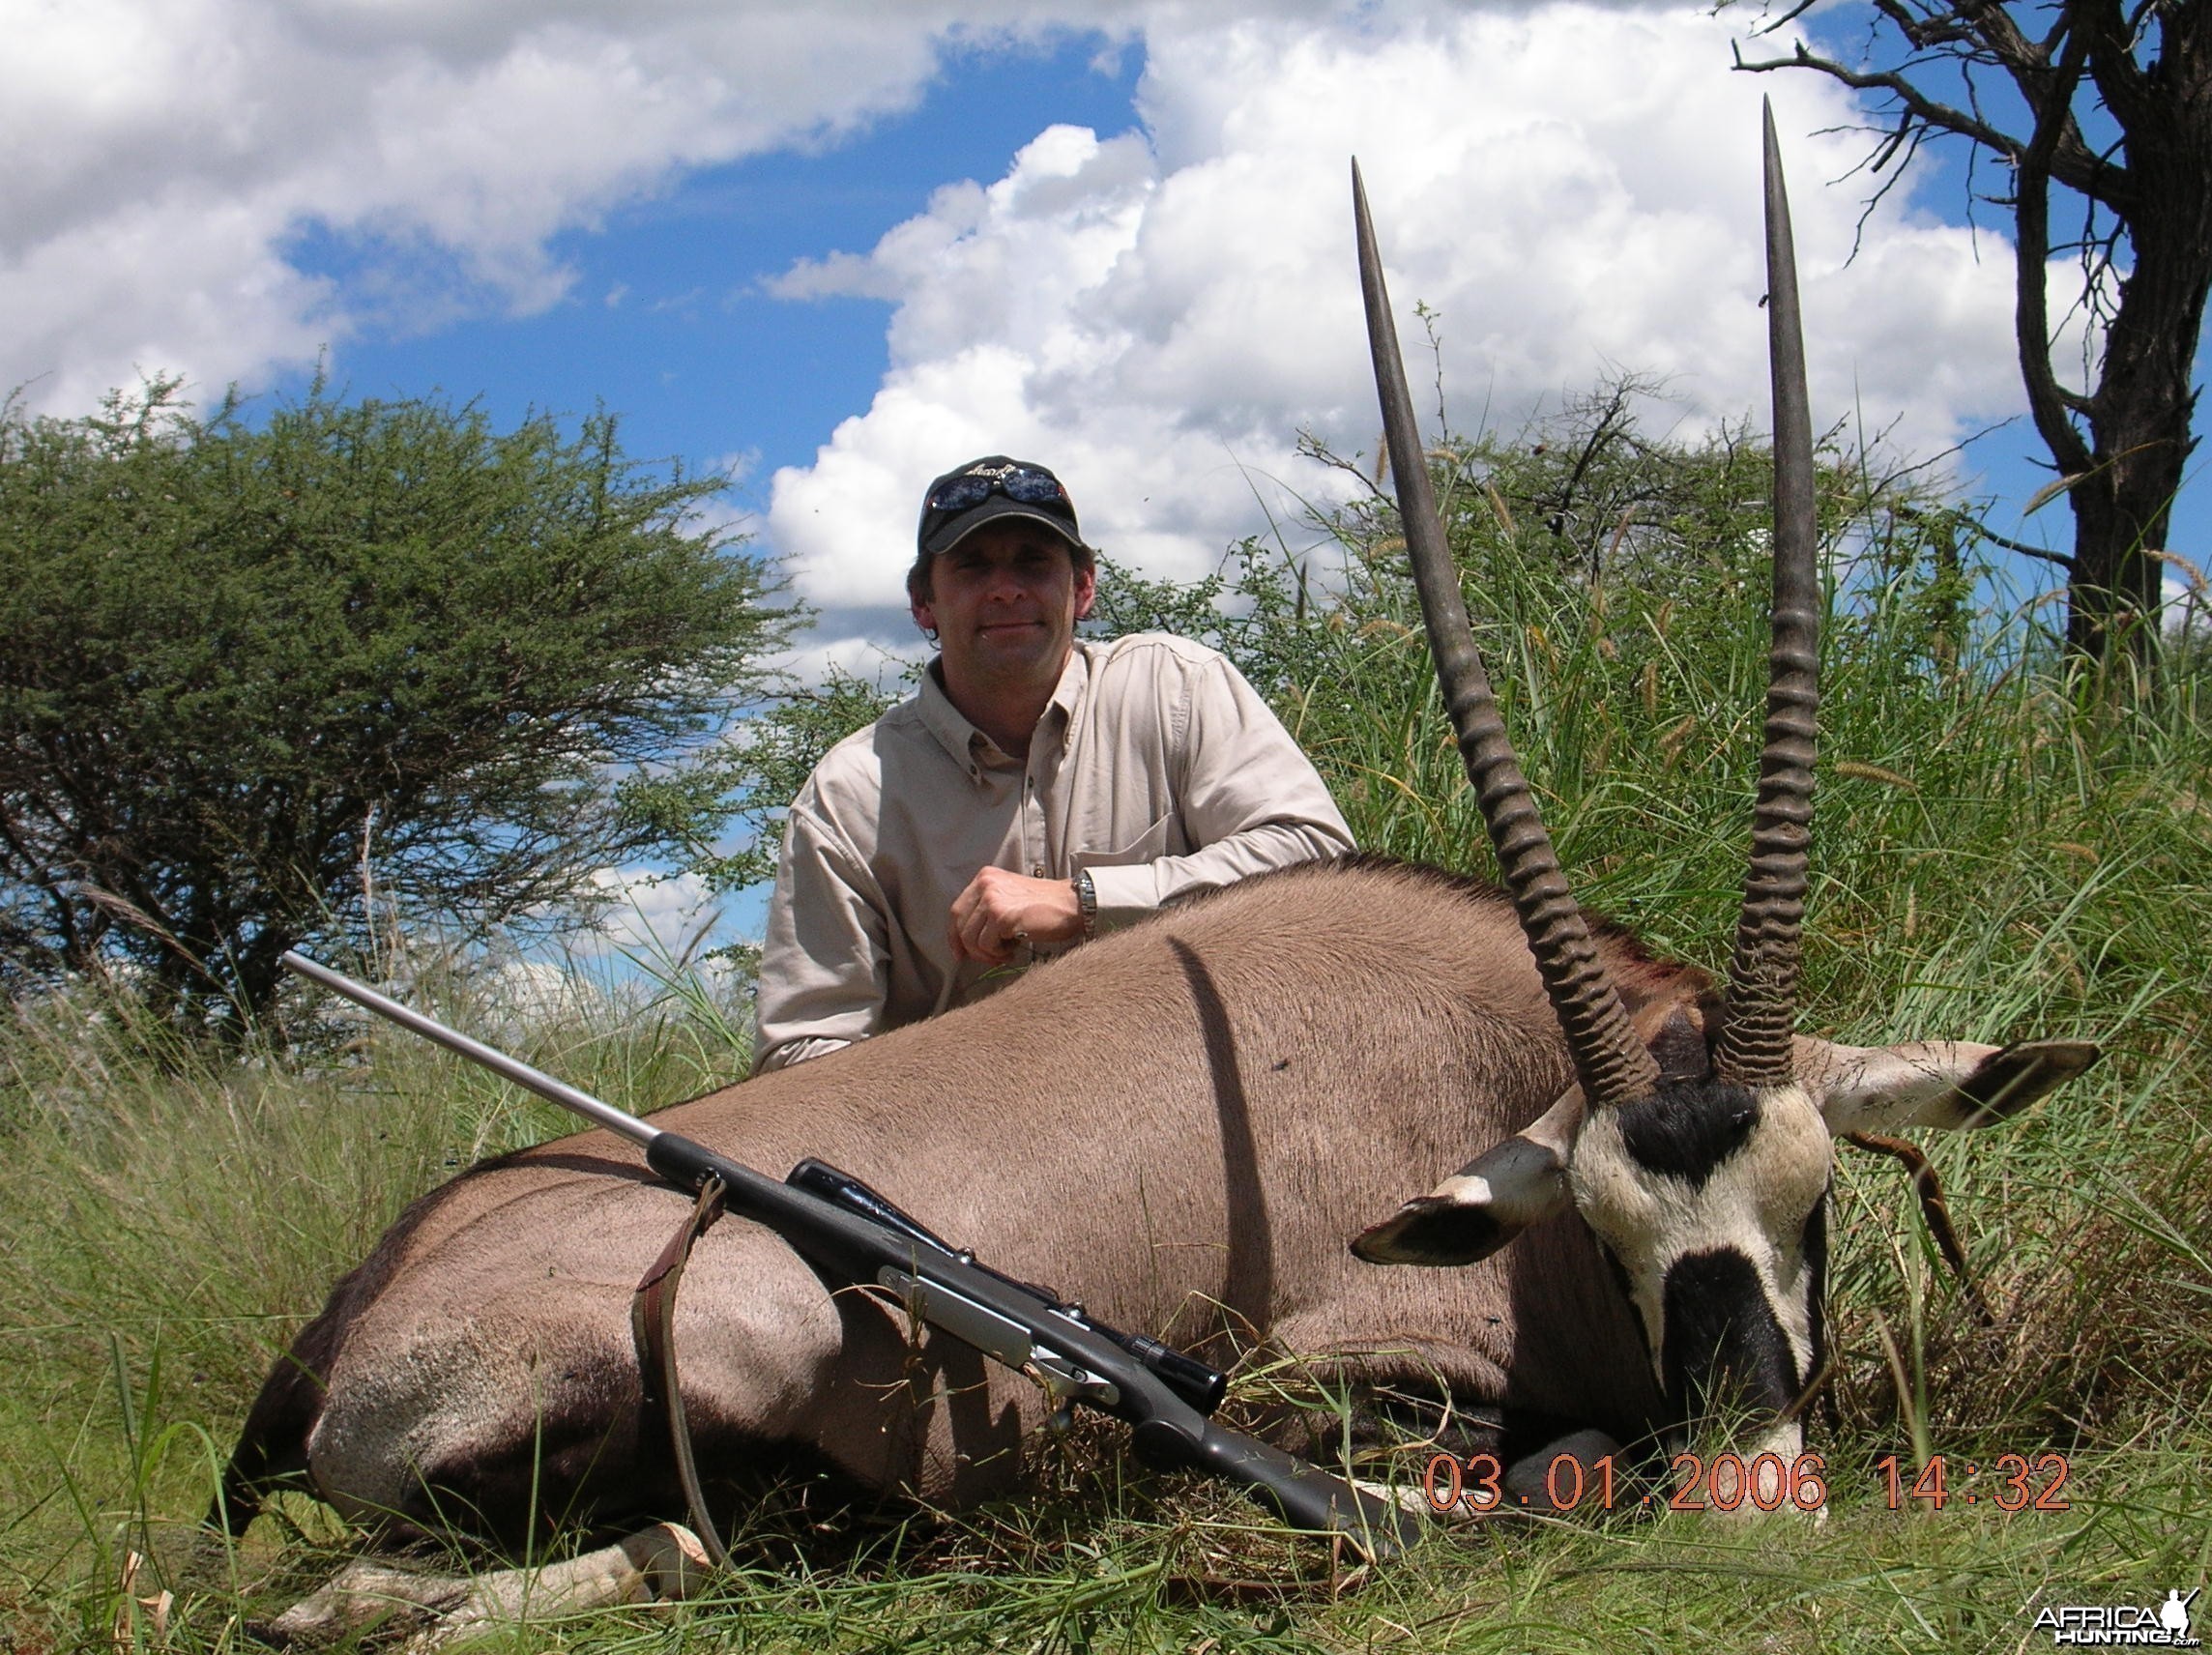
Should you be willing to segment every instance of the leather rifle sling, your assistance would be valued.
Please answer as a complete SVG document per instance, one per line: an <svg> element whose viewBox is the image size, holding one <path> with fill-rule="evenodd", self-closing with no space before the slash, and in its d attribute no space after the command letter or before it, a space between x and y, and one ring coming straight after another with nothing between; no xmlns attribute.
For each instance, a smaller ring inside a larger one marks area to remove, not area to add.
<svg viewBox="0 0 2212 1655"><path fill-rule="evenodd" d="M694 1206L637 1285L631 1305L631 1327L640 1368L642 1394L638 1430L638 1452L644 1453L658 1421L664 1421L675 1467L687 1503L691 1524L715 1567L728 1568L732 1560L707 1508L682 1399L674 1342L674 1319L679 1284L695 1242L722 1215L724 1185L712 1177L702 1186Z"/></svg>

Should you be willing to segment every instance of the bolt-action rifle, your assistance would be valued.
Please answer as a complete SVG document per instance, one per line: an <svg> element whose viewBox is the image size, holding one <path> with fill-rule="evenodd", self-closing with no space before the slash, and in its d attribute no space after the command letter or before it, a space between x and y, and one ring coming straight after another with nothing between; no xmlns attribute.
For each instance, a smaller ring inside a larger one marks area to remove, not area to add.
<svg viewBox="0 0 2212 1655"><path fill-rule="evenodd" d="M1307 1462L1208 1418L1226 1388L1221 1373L1152 1339L1118 1332L1048 1291L995 1271L939 1237L858 1179L809 1158L780 1182L568 1085L293 951L281 957L289 970L642 1147L647 1164L668 1181L695 1193L718 1182L726 1210L765 1225L833 1280L882 1287L921 1320L1046 1386L1061 1419L1078 1403L1127 1422L1138 1457L1156 1467L1194 1469L1238 1482L1296 1528L1343 1536L1372 1559L1391 1556L1417 1535L1413 1517Z"/></svg>

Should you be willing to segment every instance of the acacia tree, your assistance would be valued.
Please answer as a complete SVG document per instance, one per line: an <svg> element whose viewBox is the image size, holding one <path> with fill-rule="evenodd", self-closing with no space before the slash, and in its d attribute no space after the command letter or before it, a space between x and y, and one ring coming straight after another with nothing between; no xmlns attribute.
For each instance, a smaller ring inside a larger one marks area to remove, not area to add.
<svg viewBox="0 0 2212 1655"><path fill-rule="evenodd" d="M653 473L624 456L612 417L595 416L572 439L545 417L498 432L480 410L422 400L345 404L320 388L251 424L233 404L201 421L161 382L88 420L0 418L0 969L15 988L128 963L168 1010L192 1026L241 1031L272 1007L282 950L305 940L359 945L384 908L470 932L591 899L594 871L701 833L698 808L672 811L689 755L719 730L787 629L761 566L698 514L721 479Z"/></svg>
<svg viewBox="0 0 2212 1655"><path fill-rule="evenodd" d="M1958 138L1996 164L1999 181L1979 195L2012 215L2016 253L2016 338L2031 417L2070 501L2076 529L2072 555L2059 560L2068 577L2070 650L2103 661L2124 649L2146 663L2155 638L2168 519L2193 445L2193 369L2212 278L2212 7L2201 0L2056 0L2033 7L1998 0L1875 0L1868 55L1851 63L1799 46L1788 57L1738 64L1751 72L1807 69L1875 96L1883 123L1871 165L1903 167L1929 138ZM2053 356L2060 329L2049 312L2049 265L2055 256L2080 260L2092 359L2074 384ZM1800 0L1773 27L1801 16L1820 0Z"/></svg>

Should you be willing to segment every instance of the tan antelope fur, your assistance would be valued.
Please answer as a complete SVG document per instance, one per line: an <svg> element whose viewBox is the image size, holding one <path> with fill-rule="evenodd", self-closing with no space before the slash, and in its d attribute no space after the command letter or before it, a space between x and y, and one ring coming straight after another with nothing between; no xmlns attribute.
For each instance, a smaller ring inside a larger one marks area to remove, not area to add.
<svg viewBox="0 0 2212 1655"><path fill-rule="evenodd" d="M1599 1429L1628 1443L1674 1425L1632 1313L1582 1218L1554 1201L1514 1245L1460 1270L1379 1270L1347 1251L1348 1216L1385 1211L1465 1156L1470 1136L1504 1136L1536 1121L1573 1083L1570 1066L1511 909L1493 891L1430 871L1364 861L1295 869L1239 886L1037 969L984 1002L656 1114L654 1121L769 1170L815 1154L855 1173L1002 1270L1056 1285L1111 1322L1194 1344L1219 1328L1328 1363L1331 1373ZM470 1528L512 1543L555 1523L683 1515L666 1452L635 1439L639 1381L628 1329L629 1293L691 1200L647 1175L628 1144L592 1131L474 1168L412 1205L278 1363L247 1424L231 1477L231 1523L249 1517L257 1489L291 1474L348 1515ZM794 1466L830 1466L859 1483L958 1503L1010 1488L1041 1410L1036 1391L951 1340L925 1337L914 1369L905 1316L859 1292L834 1292L766 1230L728 1219L698 1243L677 1319L687 1411L708 1474L738 1483ZM1867 1053L1800 1040L1798 1070L1828 1117L1844 1125L1974 1123L1983 1099L2006 1115L2082 1066L2081 1047L1947 1044ZM1598 948L1639 1022L1674 1015L1670 1056L1698 1061L1704 978L1600 927Z"/></svg>

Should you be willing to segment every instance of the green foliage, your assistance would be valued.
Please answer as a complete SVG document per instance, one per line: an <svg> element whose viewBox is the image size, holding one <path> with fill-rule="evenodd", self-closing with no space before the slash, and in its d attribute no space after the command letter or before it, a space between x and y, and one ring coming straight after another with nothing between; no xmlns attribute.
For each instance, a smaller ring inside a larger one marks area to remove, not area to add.
<svg viewBox="0 0 2212 1655"><path fill-rule="evenodd" d="M234 403L197 420L159 382L83 421L0 416L0 968L15 987L129 963L180 1021L239 1029L270 1011L281 950L305 940L365 946L380 905L470 933L589 899L591 871L704 832L698 800L684 798L684 759L759 682L762 654L785 636L763 569L699 515L720 480L654 474L623 453L612 416L595 415L570 438L545 416L499 432L479 410L424 400L342 402L320 386L252 425Z"/></svg>
<svg viewBox="0 0 2212 1655"><path fill-rule="evenodd" d="M725 748L695 772L699 801L742 829L737 850L727 854L695 849L688 870L703 876L713 889L730 890L773 878L784 812L816 765L838 741L877 719L903 696L905 685L895 689L832 667L820 686L788 693L740 728Z"/></svg>
<svg viewBox="0 0 2212 1655"><path fill-rule="evenodd" d="M1042 1490L962 1519L748 1515L738 1575L693 1607L612 1611L508 1635L501 1647L797 1650L1032 1648L1503 1651L1722 1647L1930 1651L2019 1645L2043 1602L2133 1603L2203 1579L2212 1530L2202 1399L2212 1385L2212 1147L2205 983L2212 982L2212 710L2183 675L2159 706L2120 712L2078 684L2018 615L1987 612L1970 524L1951 507L1835 456L1821 471L1832 576L1803 1024L1845 1040L2081 1034L2107 1046L2105 1063L2015 1122L1926 1140L1997 1324L1981 1329L1922 1232L1910 1187L1888 1161L1839 1150L1829 1317L1838 1368L1808 1421L1835 1493L1825 1526L1615 1518L1474 1525L1376 1572L1280 1534L1225 1488L1140 1472L1112 1430L1068 1443ZM304 1075L218 1060L116 1000L52 1001L0 1031L0 1646L108 1648L115 1615L152 1646L152 1617L123 1600L174 1588L170 1648L252 1647L242 1628L335 1569L334 1521L296 1499L231 1554L188 1534L265 1364L407 1197L468 1159L559 1129L555 1119L453 1059L382 1031L360 1060ZM1703 491L1644 492L1652 521L1708 526L1622 537L1600 462L1638 457L1629 429L1586 466L1587 530L1554 534L1546 510L1580 453L1571 435L1445 447L1437 461L1470 601L1519 750L1583 900L1636 924L1657 950L1718 968L1740 897L1766 653L1762 459L1740 436L1691 447ZM1248 544L1196 588L1113 578L1104 628L1175 623L1229 647L1316 752L1364 845L1482 869L1489 862L1422 650L1389 508L1365 492L1334 518L1341 558ZM688 1000L619 1028L548 1012L500 1041L613 1101L644 1109L699 1088L740 1060ZM2068 1513L1886 1509L1877 1461L1923 1438L1958 1463L2061 1448L2073 1457ZM798 709L761 741L759 800L781 801L813 753L882 697L856 689ZM119 1587L126 1547L153 1556L131 1595Z"/></svg>

